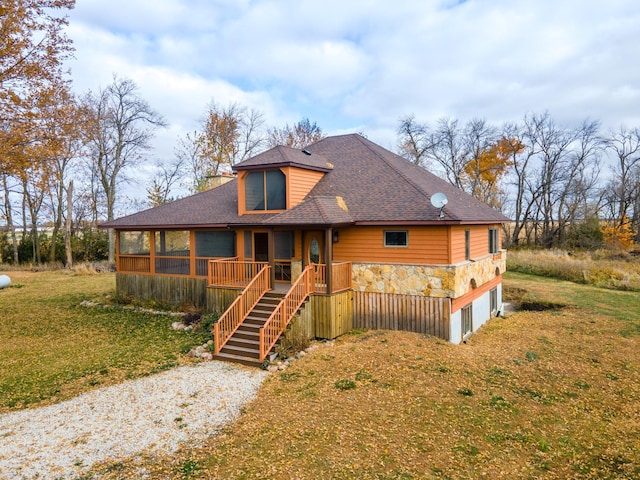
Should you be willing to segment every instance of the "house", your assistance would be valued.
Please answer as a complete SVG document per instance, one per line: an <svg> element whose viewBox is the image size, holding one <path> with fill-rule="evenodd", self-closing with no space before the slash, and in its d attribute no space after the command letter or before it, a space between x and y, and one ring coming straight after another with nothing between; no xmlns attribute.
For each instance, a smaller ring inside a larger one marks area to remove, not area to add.
<svg viewBox="0 0 640 480"><path fill-rule="evenodd" d="M117 233L117 292L122 295L176 303L189 302L204 310L224 314L216 324L216 353L223 354L235 341L239 348L229 356L238 358L259 343L257 361L261 361L296 313L297 327L309 337L334 338L354 328L388 328L428 333L459 344L497 312L501 303L501 284L507 253L500 248L501 224L507 220L503 215L422 168L356 134L327 137L302 150L278 146L234 166L236 179L207 191L103 224L101 228L114 228ZM255 319L253 330L247 325Z"/></svg>

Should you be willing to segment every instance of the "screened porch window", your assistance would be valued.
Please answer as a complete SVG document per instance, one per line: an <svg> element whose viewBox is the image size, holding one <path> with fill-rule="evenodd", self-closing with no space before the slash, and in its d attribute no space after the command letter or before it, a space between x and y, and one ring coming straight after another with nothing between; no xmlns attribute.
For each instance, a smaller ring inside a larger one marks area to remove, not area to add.
<svg viewBox="0 0 640 480"><path fill-rule="evenodd" d="M190 236L188 231L158 231L155 235L155 252L156 256L155 263L155 271L159 274L190 275Z"/></svg>
<svg viewBox="0 0 640 480"><path fill-rule="evenodd" d="M275 276L276 280L285 281L291 281L291 258L294 257L294 231L274 231L275 265Z"/></svg>
<svg viewBox="0 0 640 480"><path fill-rule="evenodd" d="M118 245L117 268L118 272L143 273L150 273L151 269L150 244L151 233L147 231L120 231L118 234Z"/></svg>
<svg viewBox="0 0 640 480"><path fill-rule="evenodd" d="M257 171L249 172L245 179L245 208L252 211L261 210L282 210L286 209L286 176L279 170L268 170L266 171Z"/></svg>
<svg viewBox="0 0 640 480"><path fill-rule="evenodd" d="M195 236L196 276L208 276L208 263L210 258L232 257L236 257L236 236L234 231L196 231Z"/></svg>
<svg viewBox="0 0 640 480"><path fill-rule="evenodd" d="M121 231L119 234L119 253L123 255L150 255L150 237L149 232L143 231Z"/></svg>
<svg viewBox="0 0 640 480"><path fill-rule="evenodd" d="M234 257L236 244L235 237L235 232L231 231L195 231L196 257L208 257L212 258L225 257Z"/></svg>

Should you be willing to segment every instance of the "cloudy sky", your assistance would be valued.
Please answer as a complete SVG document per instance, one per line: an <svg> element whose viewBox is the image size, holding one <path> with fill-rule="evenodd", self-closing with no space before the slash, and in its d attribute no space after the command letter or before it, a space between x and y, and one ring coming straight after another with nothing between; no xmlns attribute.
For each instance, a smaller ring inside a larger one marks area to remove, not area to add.
<svg viewBox="0 0 640 480"><path fill-rule="evenodd" d="M69 63L77 92L105 88L116 74L136 81L142 95L171 125L158 135L156 157L170 158L177 137L195 128L210 101L225 105L232 101L263 112L268 125L281 127L307 117L329 134L363 132L373 141L394 150L399 117L413 113L420 122L432 122L443 116L464 120L477 117L496 123L521 120L525 114L549 111L557 123L575 124L587 117L600 120L605 127L640 126L640 3L636 0L262 0L79 0L71 14L68 32L76 48L75 60Z"/></svg>

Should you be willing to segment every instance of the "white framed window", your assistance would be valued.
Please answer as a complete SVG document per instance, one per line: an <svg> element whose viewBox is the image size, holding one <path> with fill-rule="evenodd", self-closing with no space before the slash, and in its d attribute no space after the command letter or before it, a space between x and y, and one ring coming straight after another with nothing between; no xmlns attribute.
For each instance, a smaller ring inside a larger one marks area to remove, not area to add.
<svg viewBox="0 0 640 480"><path fill-rule="evenodd" d="M500 247L499 244L499 233L497 228L490 228L489 231L489 253L493 254L498 252Z"/></svg>
<svg viewBox="0 0 640 480"><path fill-rule="evenodd" d="M461 309L461 324L462 338L464 339L473 332L472 311L472 304L469 304Z"/></svg>
<svg viewBox="0 0 640 480"><path fill-rule="evenodd" d="M384 247L408 247L408 232L405 230L385 230L384 233Z"/></svg>
<svg viewBox="0 0 640 480"><path fill-rule="evenodd" d="M498 309L498 292L497 288L495 288L490 290L490 315L494 317L497 313Z"/></svg>
<svg viewBox="0 0 640 480"><path fill-rule="evenodd" d="M470 260L470 230L466 228L465 233L465 260Z"/></svg>

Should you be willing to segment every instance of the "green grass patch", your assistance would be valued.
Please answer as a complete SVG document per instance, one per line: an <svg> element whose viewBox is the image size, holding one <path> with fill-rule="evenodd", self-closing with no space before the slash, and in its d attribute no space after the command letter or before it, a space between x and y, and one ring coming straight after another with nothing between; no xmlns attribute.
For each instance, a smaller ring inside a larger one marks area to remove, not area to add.
<svg viewBox="0 0 640 480"><path fill-rule="evenodd" d="M115 278L113 274L79 275L63 271L11 272L23 288L0 291L0 309L3 313L0 325L0 412L65 399L92 388L152 374L178 365L190 348L211 338L206 330L195 332L174 331L170 327L174 317L141 313L125 309L86 308L78 306L83 300L106 301L113 293Z"/></svg>

